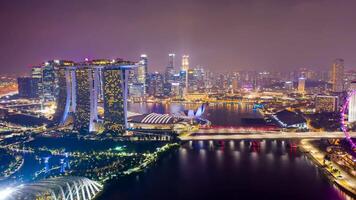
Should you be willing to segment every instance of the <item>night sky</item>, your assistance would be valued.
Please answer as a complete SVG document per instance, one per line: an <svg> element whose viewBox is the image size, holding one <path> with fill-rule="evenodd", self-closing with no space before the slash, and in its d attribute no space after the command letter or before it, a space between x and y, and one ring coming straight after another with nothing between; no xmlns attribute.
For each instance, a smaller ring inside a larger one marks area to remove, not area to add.
<svg viewBox="0 0 356 200"><path fill-rule="evenodd" d="M120 57L131 60L137 60L141 52L149 55L149 70L163 70L168 60L168 53L173 52L177 54L177 65L180 65L181 54L190 54L192 66L201 65L214 71L222 70L226 71L251 69L262 70L291 70L303 67L309 67L313 69L328 70L334 58L344 58L346 67L350 69L356 68L356 0L350 0L255 0L111 0L0 0L0 74L23 74L28 71L29 67L49 59L71 59L77 61L87 58L111 58Z"/></svg>

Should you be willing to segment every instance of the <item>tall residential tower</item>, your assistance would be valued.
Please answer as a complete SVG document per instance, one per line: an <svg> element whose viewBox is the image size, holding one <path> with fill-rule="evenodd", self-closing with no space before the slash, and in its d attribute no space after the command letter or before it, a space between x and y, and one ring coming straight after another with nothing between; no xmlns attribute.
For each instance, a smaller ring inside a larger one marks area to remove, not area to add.
<svg viewBox="0 0 356 200"><path fill-rule="evenodd" d="M331 78L332 88L333 92L343 92L344 90L344 85L343 81L344 75L344 60L342 59L336 59L333 64L332 66L331 73Z"/></svg>

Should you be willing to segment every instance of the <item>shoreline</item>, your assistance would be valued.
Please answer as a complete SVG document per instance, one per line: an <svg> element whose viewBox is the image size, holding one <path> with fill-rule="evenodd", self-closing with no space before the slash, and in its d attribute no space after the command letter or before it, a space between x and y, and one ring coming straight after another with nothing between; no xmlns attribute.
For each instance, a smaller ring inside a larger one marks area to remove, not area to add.
<svg viewBox="0 0 356 200"><path fill-rule="evenodd" d="M313 146L310 143L311 140L304 139L301 141L301 145L298 146L301 152L309 158L322 172L328 179L331 183L338 187L340 190L344 192L352 198L356 198L356 188L351 187L348 182L342 179L340 179L327 169L320 159L318 159L316 153L320 153L322 154L319 149L315 148L314 146L312 150L311 150L309 145ZM342 170L341 169L342 172L347 173ZM352 181L356 181L356 177L355 180Z"/></svg>
<svg viewBox="0 0 356 200"><path fill-rule="evenodd" d="M175 142L173 143L168 143L153 153L153 155L149 157L151 158L146 158L146 162L144 162L140 164L136 167L132 169L127 170L123 172L115 178L108 180L103 182L103 189L95 196L94 200L102 199L103 197L102 195L104 194L106 190L119 182L121 178L128 178L128 177L137 175L143 172L153 166L158 160L162 158L162 156L171 151L175 149L181 145L180 143Z"/></svg>

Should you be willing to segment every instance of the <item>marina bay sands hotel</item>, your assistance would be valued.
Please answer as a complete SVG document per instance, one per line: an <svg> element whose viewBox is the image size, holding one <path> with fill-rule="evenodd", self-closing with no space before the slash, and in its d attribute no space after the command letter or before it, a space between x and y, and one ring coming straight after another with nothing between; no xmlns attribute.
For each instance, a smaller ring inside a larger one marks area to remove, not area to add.
<svg viewBox="0 0 356 200"><path fill-rule="evenodd" d="M122 134L127 127L127 94L128 70L135 68L135 63L119 59L120 60L88 60L80 63L68 62L64 62L57 68L58 87L57 108L53 120L59 125L63 125L68 122L69 116L73 116L73 129L82 132L92 132L97 131L99 127L103 127L105 132L109 132L113 133ZM103 117L99 118L98 111L99 102L104 111Z"/></svg>

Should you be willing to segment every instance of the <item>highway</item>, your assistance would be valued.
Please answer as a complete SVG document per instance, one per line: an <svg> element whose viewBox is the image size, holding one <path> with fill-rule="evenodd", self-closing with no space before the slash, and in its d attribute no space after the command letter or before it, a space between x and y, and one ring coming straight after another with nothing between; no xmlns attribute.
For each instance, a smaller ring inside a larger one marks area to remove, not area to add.
<svg viewBox="0 0 356 200"><path fill-rule="evenodd" d="M246 139L303 139L332 138L341 138L345 137L343 132L255 132L233 133L225 132L221 133L216 131L214 132L206 130L206 131L199 130L193 133L185 134L178 137L183 141L196 140L223 140ZM350 132L351 137L356 137L356 132Z"/></svg>

